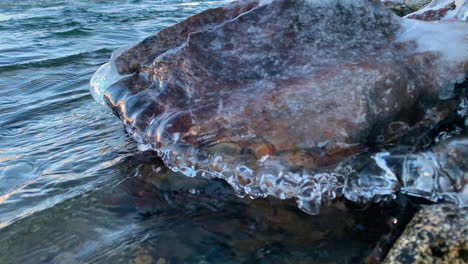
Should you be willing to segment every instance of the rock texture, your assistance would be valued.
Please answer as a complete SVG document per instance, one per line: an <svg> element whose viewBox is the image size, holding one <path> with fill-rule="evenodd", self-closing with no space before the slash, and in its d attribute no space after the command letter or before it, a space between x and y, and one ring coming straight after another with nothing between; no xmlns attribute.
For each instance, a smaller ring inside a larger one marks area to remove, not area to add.
<svg viewBox="0 0 468 264"><path fill-rule="evenodd" d="M382 3L388 8L400 16L403 16L416 11L420 9L424 6L428 4L432 0L381 0Z"/></svg>
<svg viewBox="0 0 468 264"><path fill-rule="evenodd" d="M404 0L405 5L409 7L410 9L415 10L415 11L420 9L424 6L431 2L431 0Z"/></svg>
<svg viewBox="0 0 468 264"><path fill-rule="evenodd" d="M411 221L388 254L383 263L390 263L394 264L405 263L435 263L460 264L468 262L468 227L466 224L468 221L468 209L461 209L451 205L441 204L429 206L420 211Z"/></svg>
<svg viewBox="0 0 468 264"><path fill-rule="evenodd" d="M115 52L110 62L102 67L91 80L92 92L96 99L109 105L124 122L142 148L154 148L169 167L188 176L202 175L222 178L232 185L239 195L249 195L254 198L272 195L282 199L296 198L300 208L309 213L317 213L322 202L342 194L343 181L348 176L333 172L334 167L352 155L384 142L383 131L392 130L393 124L400 124L398 131L392 134L390 142L397 142L422 123L426 129L435 129L442 120L448 120L455 115L453 88L456 82L462 81L468 73L468 41L467 23L456 21L440 23L431 23L399 18L383 7L379 1L244 0L204 12L157 33L134 45Z"/></svg>
<svg viewBox="0 0 468 264"><path fill-rule="evenodd" d="M384 5L386 7L392 11L399 16L404 16L413 12L415 11L411 9L406 5L405 4L403 0L399 1L383 0L382 2Z"/></svg>

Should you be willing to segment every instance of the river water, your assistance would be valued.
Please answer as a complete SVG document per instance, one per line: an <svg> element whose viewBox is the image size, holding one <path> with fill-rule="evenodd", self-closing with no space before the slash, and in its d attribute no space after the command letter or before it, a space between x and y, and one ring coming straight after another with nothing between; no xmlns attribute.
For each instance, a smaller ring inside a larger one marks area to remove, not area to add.
<svg viewBox="0 0 468 264"><path fill-rule="evenodd" d="M74 1L54 0L2 0L0 4L0 263L283 263L357 263L370 254L377 241L389 230L389 220L397 222L399 212L377 207L347 209L339 202L331 209L326 209L318 216L309 216L299 211L294 204L273 200L238 199L224 182L187 178L168 171L152 152L139 152L119 121L109 110L94 101L89 91L89 79L99 66L108 61L113 50L133 42L205 9L221 5L229 1L141 0L78 0Z"/></svg>

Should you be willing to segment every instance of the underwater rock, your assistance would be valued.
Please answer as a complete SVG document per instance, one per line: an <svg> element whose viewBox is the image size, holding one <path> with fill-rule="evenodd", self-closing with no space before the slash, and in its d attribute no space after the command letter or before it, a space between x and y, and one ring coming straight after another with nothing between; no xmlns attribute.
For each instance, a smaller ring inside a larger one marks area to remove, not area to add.
<svg viewBox="0 0 468 264"><path fill-rule="evenodd" d="M454 93L455 83L463 81L468 72L468 35L466 22L457 21L434 23L399 18L376 1L245 0L203 12L155 34L134 45L116 51L109 62L97 71L91 81L91 91L95 99L110 106L143 149L153 149L172 170L191 176L217 177L226 180L240 196L248 195L253 198L272 196L282 199L295 198L303 211L313 214L317 213L322 203L341 195L345 180L351 173L336 172L337 165L355 155L388 142L396 142L422 127L427 130L435 129L440 122L454 119L459 100ZM393 184L394 178L383 178L384 184ZM390 131L390 140L382 140L385 131Z"/></svg>
<svg viewBox="0 0 468 264"><path fill-rule="evenodd" d="M147 150L125 158L119 161L117 175L121 180L118 188L120 195L126 193L124 202L138 210L139 225L144 225L144 231L157 229L143 241L127 244L128 255L133 256L135 263L153 263L162 257L169 263L192 263L197 252L213 253L217 258L205 259L208 263L218 263L220 259L229 259L231 263L362 263L369 255L369 250L373 251L372 257L379 259L385 255L414 213L414 209L405 196L384 205L360 205L349 202L344 199L336 199L331 206L322 209L319 216L308 216L297 210L294 201L271 198L261 199L238 198L227 183L221 180L203 179L196 177L188 178L181 174L172 172L166 168L153 152Z"/></svg>
<svg viewBox="0 0 468 264"><path fill-rule="evenodd" d="M398 239L388 254L383 263L451 263L466 263L468 260L468 228L466 224L468 221L468 209L463 209L447 204L441 204L427 207L418 212L408 225L403 233Z"/></svg>

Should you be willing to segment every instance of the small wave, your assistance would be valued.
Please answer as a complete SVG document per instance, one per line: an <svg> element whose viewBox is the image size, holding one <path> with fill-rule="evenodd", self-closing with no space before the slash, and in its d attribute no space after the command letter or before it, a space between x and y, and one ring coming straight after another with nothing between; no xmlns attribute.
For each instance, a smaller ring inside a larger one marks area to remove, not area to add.
<svg viewBox="0 0 468 264"><path fill-rule="evenodd" d="M92 56L102 54L109 54L113 51L110 49L103 48L92 51L83 52L66 56L48 59L32 61L27 62L23 63L13 64L8 64L0 67L0 72L6 72L25 69L40 68L46 68L62 66L71 62L75 62L82 59Z"/></svg>
<svg viewBox="0 0 468 264"><path fill-rule="evenodd" d="M61 37L69 37L82 36L89 35L90 33L90 29L86 28L74 28L69 30L57 32L52 33L53 35Z"/></svg>
<svg viewBox="0 0 468 264"><path fill-rule="evenodd" d="M62 99L48 100L40 104L35 104L16 114L9 119L5 120L1 123L2 127L6 128L12 125L15 125L21 122L28 122L33 117L37 118L41 116L46 116L50 114L55 111L62 111L74 103L78 103L83 101L90 100L92 98L90 94L81 94ZM47 111L39 111L42 109L47 109Z"/></svg>

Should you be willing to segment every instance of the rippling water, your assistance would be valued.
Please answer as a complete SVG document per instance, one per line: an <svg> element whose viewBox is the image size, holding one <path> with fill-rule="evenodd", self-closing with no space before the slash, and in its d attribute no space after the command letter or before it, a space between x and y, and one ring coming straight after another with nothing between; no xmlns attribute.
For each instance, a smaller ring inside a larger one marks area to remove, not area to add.
<svg viewBox="0 0 468 264"><path fill-rule="evenodd" d="M307 216L288 203L266 200L252 201L239 199L221 182L187 178L167 171L153 153L138 152L134 143L125 133L121 123L106 109L92 100L88 85L89 79L99 66L108 61L112 51L207 8L218 6L229 1L205 1L193 2L181 0L86 1L34 0L15 1L5 0L0 3L0 263L221 263L350 263L363 259L387 229L387 220L398 215L394 212L371 208L373 215L367 218L358 210L326 210L319 216Z"/></svg>

